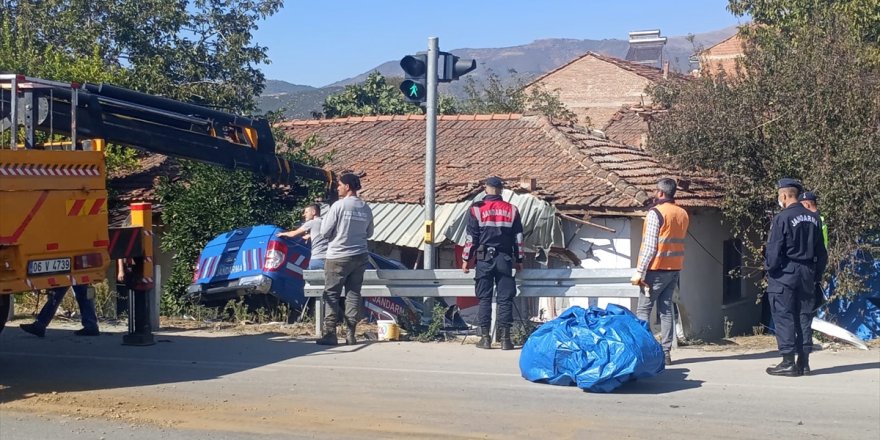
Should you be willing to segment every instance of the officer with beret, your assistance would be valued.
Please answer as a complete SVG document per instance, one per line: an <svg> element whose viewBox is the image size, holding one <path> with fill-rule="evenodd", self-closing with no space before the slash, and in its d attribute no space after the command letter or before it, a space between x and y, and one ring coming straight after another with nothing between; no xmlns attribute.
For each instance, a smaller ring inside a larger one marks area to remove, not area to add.
<svg viewBox="0 0 880 440"><path fill-rule="evenodd" d="M803 192L799 198L800 203L806 208L812 212L818 214L821 222L821 226L824 244L828 249L828 229L824 218L818 208L818 197L816 193L811 191Z"/></svg>
<svg viewBox="0 0 880 440"><path fill-rule="evenodd" d="M516 206L502 199L503 181L497 177L491 177L485 180L485 198L473 204L468 213L466 241L464 248L462 269L464 273L469 273L469 262L476 260L476 294L479 299L479 321L481 338L477 345L478 348L487 349L491 348L491 317L493 292L497 297L497 323L502 350L514 350L510 332L513 319L513 300L516 294L516 287L512 269L521 270L524 257L523 236L523 226Z"/></svg>
<svg viewBox="0 0 880 440"><path fill-rule="evenodd" d="M815 285L820 281L827 263L827 251L821 235L821 224L818 214L810 211L797 201L804 187L795 179L785 178L778 181L777 201L782 209L772 220L766 248L765 263L768 276L767 291L774 323L779 352L783 358L781 363L766 370L768 374L778 376L797 376L809 373L809 357L812 347L812 331L811 327Z"/></svg>

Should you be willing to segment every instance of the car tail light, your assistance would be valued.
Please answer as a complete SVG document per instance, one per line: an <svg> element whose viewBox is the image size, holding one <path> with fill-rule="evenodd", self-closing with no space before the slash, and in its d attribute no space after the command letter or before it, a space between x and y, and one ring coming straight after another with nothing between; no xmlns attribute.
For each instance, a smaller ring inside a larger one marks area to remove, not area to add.
<svg viewBox="0 0 880 440"><path fill-rule="evenodd" d="M78 255L74 257L74 269L77 270L87 269L101 267L103 263L103 259L101 253L89 253L91 254Z"/></svg>
<svg viewBox="0 0 880 440"><path fill-rule="evenodd" d="M263 271L276 271L280 269L285 262L288 249L286 245L279 241L269 241L267 250L263 267Z"/></svg>
<svg viewBox="0 0 880 440"><path fill-rule="evenodd" d="M199 276L200 268L202 261L201 260L197 260L197 261L194 268L192 282L194 283L198 280Z"/></svg>

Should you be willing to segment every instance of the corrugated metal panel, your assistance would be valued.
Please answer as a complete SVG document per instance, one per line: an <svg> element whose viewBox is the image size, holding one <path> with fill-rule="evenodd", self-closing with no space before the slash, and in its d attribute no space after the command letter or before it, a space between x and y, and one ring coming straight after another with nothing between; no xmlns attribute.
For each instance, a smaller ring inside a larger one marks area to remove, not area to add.
<svg viewBox="0 0 880 440"><path fill-rule="evenodd" d="M421 248L423 244L424 209L422 205L412 204L380 203L370 203L374 218L374 233L370 240L414 248ZM557 217L555 207L531 195L521 195L505 189L503 196L505 200L517 206L521 215L525 232L525 244L529 249L557 247L564 247L564 243L560 221ZM483 199L484 193L471 200L457 203L437 205L435 209L435 242L441 243L447 240L463 245L465 240L465 213L474 201Z"/></svg>

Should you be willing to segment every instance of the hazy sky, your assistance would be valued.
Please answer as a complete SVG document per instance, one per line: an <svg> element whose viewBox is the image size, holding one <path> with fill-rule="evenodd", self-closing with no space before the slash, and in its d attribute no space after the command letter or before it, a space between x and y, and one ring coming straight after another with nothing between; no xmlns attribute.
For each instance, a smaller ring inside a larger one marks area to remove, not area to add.
<svg viewBox="0 0 880 440"><path fill-rule="evenodd" d="M441 50L515 46L546 38L599 39L611 38L626 39L628 31L659 28L664 36L676 36L715 30L744 22L726 11L727 0L684 0L662 1L632 0L603 1L593 0L468 0L425 1L387 0L288 0L283 10L263 23L255 34L256 42L268 47L272 63L262 68L268 78L315 86L321 86L359 74L383 62L426 49L428 36L438 36Z"/></svg>

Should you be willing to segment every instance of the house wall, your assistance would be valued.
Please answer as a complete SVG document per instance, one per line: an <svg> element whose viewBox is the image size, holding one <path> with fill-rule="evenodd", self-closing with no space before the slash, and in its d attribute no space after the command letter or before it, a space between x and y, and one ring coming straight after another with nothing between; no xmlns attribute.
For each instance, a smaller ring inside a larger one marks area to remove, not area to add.
<svg viewBox="0 0 880 440"><path fill-rule="evenodd" d="M727 75L734 75L736 71L736 60L743 56L744 49L742 40L736 35L704 51L702 55L701 60L701 69L704 71L714 75L719 73L723 69Z"/></svg>
<svg viewBox="0 0 880 440"><path fill-rule="evenodd" d="M562 69L540 80L547 90L558 90L561 102L578 116L579 123L584 125L589 117L590 127L604 127L622 106L641 103L650 104L652 100L644 94L645 88L651 83L648 79L614 65L591 56L586 56Z"/></svg>
<svg viewBox="0 0 880 440"><path fill-rule="evenodd" d="M581 267L594 269L607 268L626 268L633 267L631 238L632 230L631 226L632 220L628 218L619 217L615 218L594 218L589 221L613 230L609 231L588 225L582 225L567 221L563 221L563 232L568 241L567 248L575 254L581 261ZM600 298L596 299L580 298L565 299L559 298L555 300L555 311L559 313L569 306L576 305L583 307L594 305L604 307L612 303L634 310L637 304L637 299L631 298ZM545 299L541 306L553 310L552 299Z"/></svg>
<svg viewBox="0 0 880 440"><path fill-rule="evenodd" d="M678 302L685 334L690 339L715 340L725 337L725 318L729 326L728 331L730 335L750 333L752 327L760 321L760 307L754 304L757 297L757 288L746 280L742 283L744 288L742 297L728 304L724 304L724 241L733 238L729 229L723 224L720 210L689 210L690 224L685 246L685 266L681 274ZM635 219L632 223L634 267L641 242L642 219Z"/></svg>

